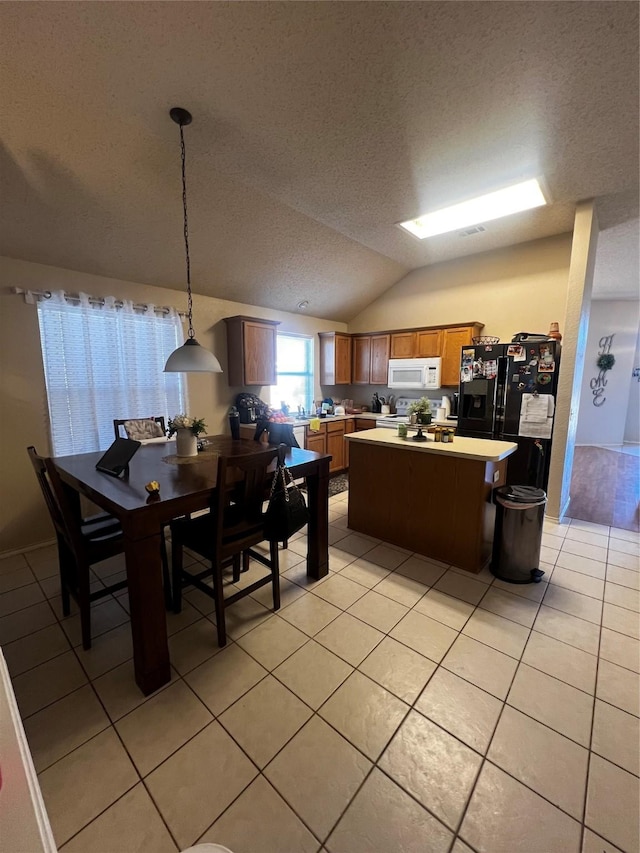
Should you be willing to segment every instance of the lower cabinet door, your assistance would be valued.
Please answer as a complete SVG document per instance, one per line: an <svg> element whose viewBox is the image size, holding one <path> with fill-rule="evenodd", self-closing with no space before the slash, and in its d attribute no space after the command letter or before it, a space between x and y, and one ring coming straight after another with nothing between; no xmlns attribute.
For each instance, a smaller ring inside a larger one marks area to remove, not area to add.
<svg viewBox="0 0 640 853"><path fill-rule="evenodd" d="M308 450L319 453L326 453L326 436L322 433L316 434L307 432L305 443L305 449Z"/></svg>
<svg viewBox="0 0 640 853"><path fill-rule="evenodd" d="M332 458L329 468L330 472L341 470L345 467L344 462L344 431L328 433L327 438L327 453L331 454Z"/></svg>

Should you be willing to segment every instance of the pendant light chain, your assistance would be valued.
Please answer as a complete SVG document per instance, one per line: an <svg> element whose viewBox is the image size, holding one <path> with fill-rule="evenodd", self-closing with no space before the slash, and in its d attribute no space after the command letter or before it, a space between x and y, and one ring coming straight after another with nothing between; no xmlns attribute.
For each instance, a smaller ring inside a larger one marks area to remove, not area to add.
<svg viewBox="0 0 640 853"><path fill-rule="evenodd" d="M195 336L192 323L192 297L191 286L190 263L189 240L187 202L186 179L186 156L183 127L180 123L181 166L182 182L183 216L184 220L184 236L186 263L188 303L188 338L192 340Z"/></svg>
<svg viewBox="0 0 640 853"><path fill-rule="evenodd" d="M169 115L172 121L179 125L180 131L181 165L184 235L188 304L188 338L183 344L171 353L166 362L164 372L169 373L222 373L222 369L218 360L214 354L201 347L195 337L192 318L193 304L191 285L191 275L188 222L186 176L186 155L183 126L188 125L192 122L192 116L189 111L181 107L174 107L169 110Z"/></svg>

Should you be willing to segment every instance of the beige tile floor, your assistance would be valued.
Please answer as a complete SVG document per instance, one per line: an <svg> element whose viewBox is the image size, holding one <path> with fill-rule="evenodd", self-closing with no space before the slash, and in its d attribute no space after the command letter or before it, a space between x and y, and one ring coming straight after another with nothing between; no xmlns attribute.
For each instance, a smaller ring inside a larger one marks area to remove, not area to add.
<svg viewBox="0 0 640 853"><path fill-rule="evenodd" d="M230 642L223 651L216 646L211 599L187 590L182 614L168 616L173 679L152 697L143 698L133 683L126 592L93 607L94 649L81 650L77 613L61 618L55 550L45 548L0 561L0 635L57 843L63 851L113 853L179 851L200 840L221 842L237 853L470 853L638 853L640 547L636 533L583 522L545 523L541 585L515 586L495 580L488 572L475 576L348 531L346 493L331 499L331 573L313 584L306 580L304 535L282 553L282 609L271 614L268 587L228 609ZM121 559L102 565L95 584L122 574Z"/></svg>

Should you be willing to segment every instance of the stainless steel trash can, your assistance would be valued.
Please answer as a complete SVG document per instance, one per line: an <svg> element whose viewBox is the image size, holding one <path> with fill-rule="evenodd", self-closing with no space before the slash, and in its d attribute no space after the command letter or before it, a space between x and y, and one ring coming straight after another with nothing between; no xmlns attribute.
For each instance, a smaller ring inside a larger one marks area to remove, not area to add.
<svg viewBox="0 0 640 853"><path fill-rule="evenodd" d="M529 486L504 486L494 490L494 499L496 506L496 518L491 567L492 573L499 579L512 583L538 583L544 573L539 568L539 563L546 494L542 489Z"/></svg>

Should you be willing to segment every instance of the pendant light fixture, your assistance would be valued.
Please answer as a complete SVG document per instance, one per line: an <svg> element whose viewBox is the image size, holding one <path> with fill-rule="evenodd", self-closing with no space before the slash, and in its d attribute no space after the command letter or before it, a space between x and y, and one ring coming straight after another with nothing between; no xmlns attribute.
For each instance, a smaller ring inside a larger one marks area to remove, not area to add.
<svg viewBox="0 0 640 853"><path fill-rule="evenodd" d="M179 107L175 107L170 110L170 118L179 125L180 134L182 187L183 215L188 303L188 338L185 343L170 355L165 365L164 372L206 372L221 373L222 369L218 360L212 353L200 346L195 338L192 319L192 300L189 243L187 205L185 159L185 148L183 127L192 123L192 116L187 110Z"/></svg>

